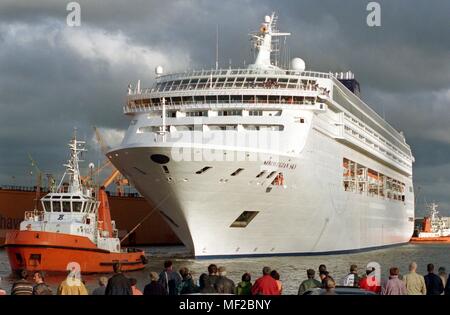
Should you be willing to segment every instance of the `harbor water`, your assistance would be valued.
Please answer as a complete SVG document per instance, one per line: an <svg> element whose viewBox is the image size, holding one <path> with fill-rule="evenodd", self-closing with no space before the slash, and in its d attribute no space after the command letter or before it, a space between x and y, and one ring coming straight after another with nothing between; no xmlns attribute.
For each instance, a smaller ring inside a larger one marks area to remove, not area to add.
<svg viewBox="0 0 450 315"><path fill-rule="evenodd" d="M443 266L450 271L450 244L408 244L406 245L352 254L313 256L270 257L199 260L188 258L185 248L181 246L161 247L148 247L144 248L149 258L149 263L144 270L127 273L128 277L136 278L138 282L137 287L142 290L149 281L149 271L161 272L164 261L169 259L174 262L174 269L179 270L182 266L190 269L195 280L198 281L199 276L207 270L207 266L212 263L226 267L229 278L238 283L243 273L248 272L252 275L252 282L259 277L264 266L269 266L280 273L284 288L283 294L296 294L300 283L306 279L306 270L310 268L317 270L320 264L325 264L332 277L338 281L346 275L351 264L356 264L359 269L359 274L363 273L368 262L377 262L381 267L381 273L382 279L386 279L390 267L398 266L402 275L407 273L409 263L415 260L418 264L418 272L426 275L426 266L429 262L434 264L436 272L439 267ZM0 287L9 293L14 279L8 261L6 251L2 249L0 253ZM83 279L90 293L97 286L97 282L100 275L83 275ZM46 281L55 291L65 275L47 275Z"/></svg>

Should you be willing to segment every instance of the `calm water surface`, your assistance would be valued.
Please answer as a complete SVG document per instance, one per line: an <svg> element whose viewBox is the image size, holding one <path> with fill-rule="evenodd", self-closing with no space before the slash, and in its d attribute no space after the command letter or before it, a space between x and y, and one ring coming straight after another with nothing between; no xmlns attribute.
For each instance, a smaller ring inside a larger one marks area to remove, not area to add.
<svg viewBox="0 0 450 315"><path fill-rule="evenodd" d="M264 266L269 266L279 272L284 286L284 294L296 294L300 283L306 278L306 269L312 268L316 270L320 264L325 264L333 277L338 281L347 274L350 264L357 264L361 274L368 262L378 262L381 266L382 278L386 278L389 268L393 266L399 267L402 274L408 273L408 265L411 261L415 261L419 264L418 272L426 274L426 264L434 263L436 271L441 265L450 271L450 244L410 244L402 246L361 253L340 255L284 257L249 258L203 260L188 259L186 251L183 246L167 247L145 247L145 251L150 256L149 263L144 270L140 271L127 273L127 277L132 277L138 279L138 288L142 290L149 281L149 271L161 272L163 266L163 262L168 259L173 260L176 271L183 267L187 267L191 270L196 282L201 274L206 271L208 265L214 263L227 268L228 275L237 285L243 273L250 272L252 276L252 281L259 277ZM0 288L4 289L9 293L14 278L11 273L5 250L0 250ZM82 277L86 282L88 290L92 291L97 285L98 275L86 275ZM45 281L52 286L55 291L59 283L63 280L63 276L48 276Z"/></svg>

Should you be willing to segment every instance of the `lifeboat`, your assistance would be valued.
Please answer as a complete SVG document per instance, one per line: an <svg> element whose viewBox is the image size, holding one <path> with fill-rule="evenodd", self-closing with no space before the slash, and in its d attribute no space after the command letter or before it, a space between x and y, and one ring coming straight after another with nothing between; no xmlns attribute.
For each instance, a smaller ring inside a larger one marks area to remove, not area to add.
<svg viewBox="0 0 450 315"><path fill-rule="evenodd" d="M12 271L23 269L30 271L66 272L69 266L78 265L80 273L109 273L113 271L112 264L121 262L123 272L143 269L148 261L143 250L131 248L122 248L115 223L111 218L107 195L104 186L100 188L96 197L93 189L82 184L78 167L79 155L83 150L84 141L77 141L75 137L69 144L71 151L71 157L66 166L66 171L61 182L62 184L65 177L69 176L69 185L61 185L54 191L44 196L40 200L43 211L37 209L25 212L25 217L20 226L20 230L7 232L5 239L5 246Z"/></svg>

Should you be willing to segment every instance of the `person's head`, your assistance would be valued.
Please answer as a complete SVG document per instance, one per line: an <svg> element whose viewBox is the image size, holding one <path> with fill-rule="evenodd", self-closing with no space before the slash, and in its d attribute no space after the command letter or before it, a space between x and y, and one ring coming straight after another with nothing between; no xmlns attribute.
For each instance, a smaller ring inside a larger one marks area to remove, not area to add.
<svg viewBox="0 0 450 315"><path fill-rule="evenodd" d="M409 266L409 270L412 272L415 272L417 269L417 264L416 262L412 262Z"/></svg>
<svg viewBox="0 0 450 315"><path fill-rule="evenodd" d="M357 272L357 265L353 264L350 266L350 273L352 273L356 274Z"/></svg>
<svg viewBox="0 0 450 315"><path fill-rule="evenodd" d="M446 268L444 267L439 267L438 272L440 274L446 274Z"/></svg>
<svg viewBox="0 0 450 315"><path fill-rule="evenodd" d="M27 271L23 269L19 269L18 271L17 269L17 276L21 278L22 279L27 279L28 275L28 272Z"/></svg>
<svg viewBox="0 0 450 315"><path fill-rule="evenodd" d="M264 276L266 275L270 275L271 271L271 268L266 266L266 267L263 268L262 272Z"/></svg>
<svg viewBox="0 0 450 315"><path fill-rule="evenodd" d="M243 277L241 278L243 282L250 282L251 280L251 275L249 273L245 273L241 276Z"/></svg>
<svg viewBox="0 0 450 315"><path fill-rule="evenodd" d="M150 278L151 282L157 282L159 279L159 277L157 273L152 271L151 273L150 271Z"/></svg>
<svg viewBox="0 0 450 315"><path fill-rule="evenodd" d="M35 283L39 283L37 284L44 282L44 277L43 272L39 271L35 271L37 272L34 272L33 277L33 281L34 279Z"/></svg>
<svg viewBox="0 0 450 315"><path fill-rule="evenodd" d="M108 282L108 278L103 276L101 277L100 277L98 282L99 286L104 287L106 287Z"/></svg>
<svg viewBox="0 0 450 315"><path fill-rule="evenodd" d="M331 277L327 277L324 281L324 287L327 291L335 288L336 286L336 284L333 278Z"/></svg>
<svg viewBox="0 0 450 315"><path fill-rule="evenodd" d="M132 287L137 285L137 280L134 278L130 278L129 281L131 287L132 285Z"/></svg>
<svg viewBox="0 0 450 315"><path fill-rule="evenodd" d="M172 261L168 260L164 262L164 268L167 270L172 270L173 266L173 265Z"/></svg>
<svg viewBox="0 0 450 315"><path fill-rule="evenodd" d="M319 270L319 273L323 272L322 273L327 271L327 269L325 265L323 264L322 263L319 267L318 272Z"/></svg>
<svg viewBox="0 0 450 315"><path fill-rule="evenodd" d="M366 275L368 276L372 274L375 270L375 268L373 267L369 268L367 268L366 271Z"/></svg>
<svg viewBox="0 0 450 315"><path fill-rule="evenodd" d="M390 268L390 276L398 276L400 272L398 267L394 267Z"/></svg>
<svg viewBox="0 0 450 315"><path fill-rule="evenodd" d="M115 262L113 265L114 274L115 273L120 273L121 271L121 264L119 262Z"/></svg>
<svg viewBox="0 0 450 315"><path fill-rule="evenodd" d="M434 271L434 265L431 263L427 265L427 270L429 273L433 273Z"/></svg>
<svg viewBox="0 0 450 315"><path fill-rule="evenodd" d="M219 276L225 277L227 273L226 270L226 268L222 266L218 268L218 272Z"/></svg>
<svg viewBox="0 0 450 315"><path fill-rule="evenodd" d="M280 276L278 272L276 270L272 270L270 274L272 278L276 280L280 280Z"/></svg>
<svg viewBox="0 0 450 315"><path fill-rule="evenodd" d="M210 264L208 267L208 271L209 275L217 275L218 270L217 265L213 264Z"/></svg>
<svg viewBox="0 0 450 315"><path fill-rule="evenodd" d="M208 286L210 286L209 275L208 275L205 273L203 273L199 278L199 284L200 288L210 287Z"/></svg>
<svg viewBox="0 0 450 315"><path fill-rule="evenodd" d="M307 275L308 279L314 279L315 275L315 271L313 269L309 269L305 272L307 272Z"/></svg>
<svg viewBox="0 0 450 315"><path fill-rule="evenodd" d="M179 272L183 279L187 277L189 274L189 269L185 267L182 267L179 271Z"/></svg>

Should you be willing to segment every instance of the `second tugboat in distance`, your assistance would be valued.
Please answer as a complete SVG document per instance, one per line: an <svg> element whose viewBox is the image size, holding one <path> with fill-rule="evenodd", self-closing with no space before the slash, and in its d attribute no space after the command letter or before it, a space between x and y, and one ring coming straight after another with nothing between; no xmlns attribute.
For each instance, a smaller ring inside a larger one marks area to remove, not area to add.
<svg viewBox="0 0 450 315"><path fill-rule="evenodd" d="M83 151L85 142L77 140L75 135L73 139L69 144L71 155L66 167L66 171L56 191L49 193L40 200L44 211L33 210L25 212L25 220L21 222L19 231L11 231L6 234L5 246L12 271L23 269L30 271L66 272L69 263L79 263L81 273L106 273L113 271L112 265L116 262L121 262L123 271L130 271L143 269L148 260L142 250L130 248L122 249L115 224L111 219L107 195L103 186L98 190L98 200L95 196L95 190L82 184L80 178L79 165L79 155ZM69 175L69 185L65 186L63 182L66 175Z"/></svg>

